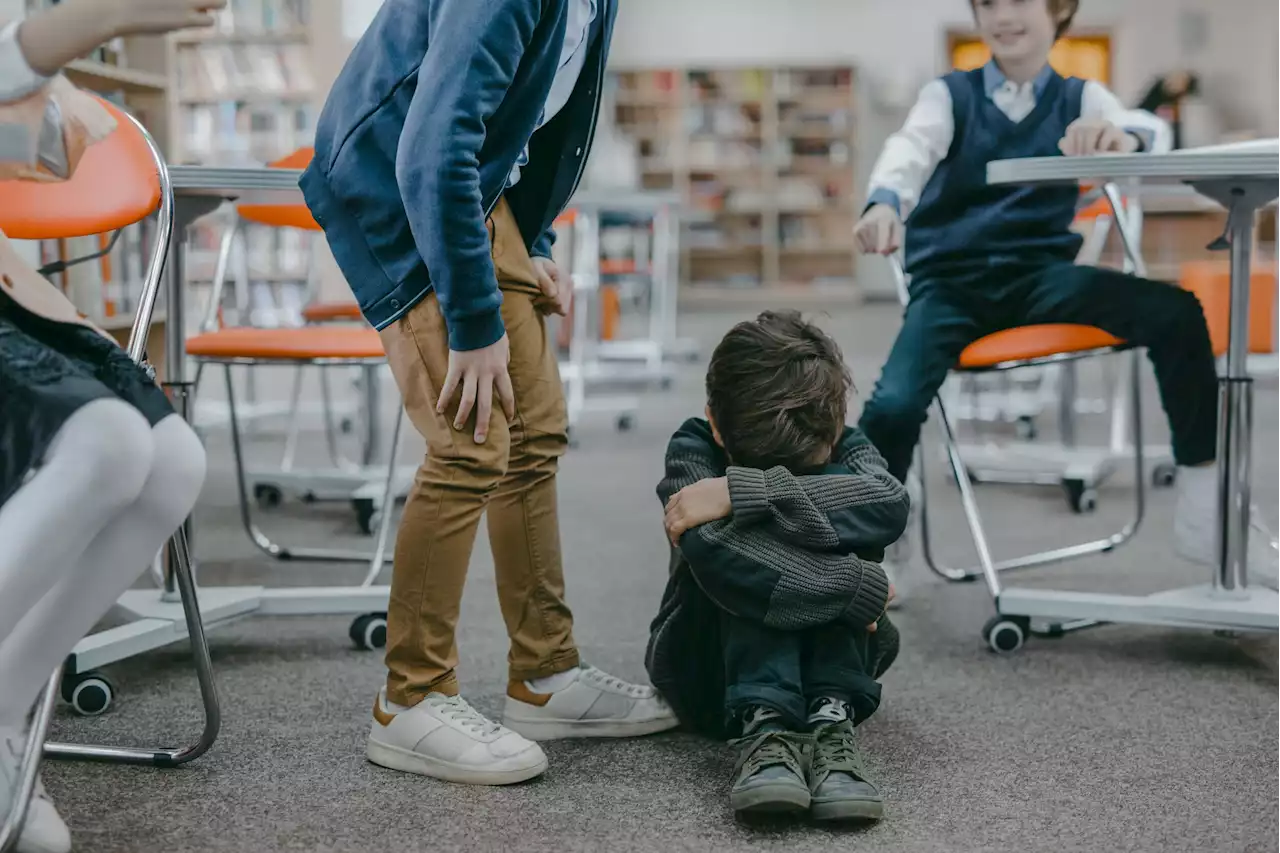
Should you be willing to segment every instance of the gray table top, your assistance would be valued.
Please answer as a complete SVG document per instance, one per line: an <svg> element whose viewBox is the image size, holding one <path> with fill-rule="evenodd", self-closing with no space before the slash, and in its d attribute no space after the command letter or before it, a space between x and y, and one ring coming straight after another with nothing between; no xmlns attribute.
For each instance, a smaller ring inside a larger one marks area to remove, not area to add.
<svg viewBox="0 0 1280 853"><path fill-rule="evenodd" d="M1096 180L1103 181L1135 178L1147 182L1195 183L1230 179L1254 183L1275 182L1280 174L1280 161L1275 150L1261 146L1243 147L1236 148L1189 149L1165 154L1099 155L1085 157L1045 157L995 161L987 165L987 181L993 184L1016 183L1054 183Z"/></svg>
<svg viewBox="0 0 1280 853"><path fill-rule="evenodd" d="M177 196L211 196L232 199L251 200L245 196L252 194L255 200L280 202L301 200L301 193L298 186L301 170L258 167L220 167L175 165L169 167L170 180Z"/></svg>

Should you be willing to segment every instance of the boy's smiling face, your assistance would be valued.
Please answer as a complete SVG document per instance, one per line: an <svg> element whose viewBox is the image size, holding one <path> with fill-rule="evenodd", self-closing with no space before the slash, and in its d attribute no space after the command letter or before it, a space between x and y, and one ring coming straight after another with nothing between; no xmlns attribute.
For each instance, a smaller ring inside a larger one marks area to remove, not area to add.
<svg viewBox="0 0 1280 853"><path fill-rule="evenodd" d="M975 0L973 4L977 26L979 33L995 59L1002 66L1024 66L1028 64L1043 64L1055 41L1057 27L1059 22L1055 17L1049 0Z"/></svg>

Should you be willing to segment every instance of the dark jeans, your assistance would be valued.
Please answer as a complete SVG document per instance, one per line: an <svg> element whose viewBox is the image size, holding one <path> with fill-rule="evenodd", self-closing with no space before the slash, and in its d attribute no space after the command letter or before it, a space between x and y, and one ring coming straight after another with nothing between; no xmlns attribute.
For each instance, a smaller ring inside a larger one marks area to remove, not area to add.
<svg viewBox="0 0 1280 853"><path fill-rule="evenodd" d="M874 635L844 624L834 623L804 631L783 631L721 612L721 627L726 679L725 711L731 732L747 706L764 706L780 713L788 726L799 731L807 721L809 703L825 696L848 702L856 725L875 713L881 699L881 686L875 679L896 657L897 633L885 617ZM892 656L879 648L892 635Z"/></svg>
<svg viewBox="0 0 1280 853"><path fill-rule="evenodd" d="M929 405L965 347L987 334L1019 326L1057 323L1091 325L1148 350L1172 433L1173 453L1179 465L1196 465L1212 461L1216 455L1217 375L1209 336L1200 301L1190 292L1169 284L1142 279L1109 270L1064 263L1011 265L949 275L922 275L913 280L903 323L859 424L886 459L891 474L905 479Z"/></svg>

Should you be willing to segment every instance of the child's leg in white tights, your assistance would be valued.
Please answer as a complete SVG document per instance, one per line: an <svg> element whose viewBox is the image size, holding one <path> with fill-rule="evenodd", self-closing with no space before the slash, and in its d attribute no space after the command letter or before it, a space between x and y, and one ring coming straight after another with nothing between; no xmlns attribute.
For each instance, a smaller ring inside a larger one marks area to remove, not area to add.
<svg viewBox="0 0 1280 853"><path fill-rule="evenodd" d="M0 643L11 633L17 623L67 572L75 569L90 543L119 514L138 499L152 466L152 443L149 424L137 410L120 400L100 400L87 404L68 419L54 439L39 470L0 507ZM7 682L0 694L10 694Z"/></svg>
<svg viewBox="0 0 1280 853"><path fill-rule="evenodd" d="M54 586L24 615L7 638L0 640L0 681L8 687L0 696L0 722L25 713L51 672L145 569L155 554L189 514L197 500L205 476L205 454L198 437L182 419L173 414L149 431L152 448L149 470L144 469L145 481L133 502L118 513L85 548L81 556L62 569Z"/></svg>

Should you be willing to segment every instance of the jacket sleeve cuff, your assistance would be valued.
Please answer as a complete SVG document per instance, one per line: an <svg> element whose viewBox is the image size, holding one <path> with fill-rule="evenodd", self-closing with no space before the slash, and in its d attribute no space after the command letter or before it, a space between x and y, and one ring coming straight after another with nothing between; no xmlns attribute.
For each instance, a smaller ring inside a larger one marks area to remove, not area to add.
<svg viewBox="0 0 1280 853"><path fill-rule="evenodd" d="M877 563L864 562L861 582L846 613L854 625L867 626L876 621L884 614L888 599L889 581L883 568Z"/></svg>
<svg viewBox="0 0 1280 853"><path fill-rule="evenodd" d="M758 523L769 515L770 509L765 472L757 469L730 466L726 471L734 520L742 524Z"/></svg>
<svg viewBox="0 0 1280 853"><path fill-rule="evenodd" d="M877 188L869 196L864 212L877 205L885 205L890 207L901 217L901 201L898 193L888 189L882 188Z"/></svg>
<svg viewBox="0 0 1280 853"><path fill-rule="evenodd" d="M552 258L552 248L556 240L556 233L552 228L548 228L544 233L536 239L530 251L531 257L540 257L550 259Z"/></svg>
<svg viewBox="0 0 1280 853"><path fill-rule="evenodd" d="M487 312L462 318L446 319L450 350L459 352L481 349L497 342L506 332L499 307Z"/></svg>

